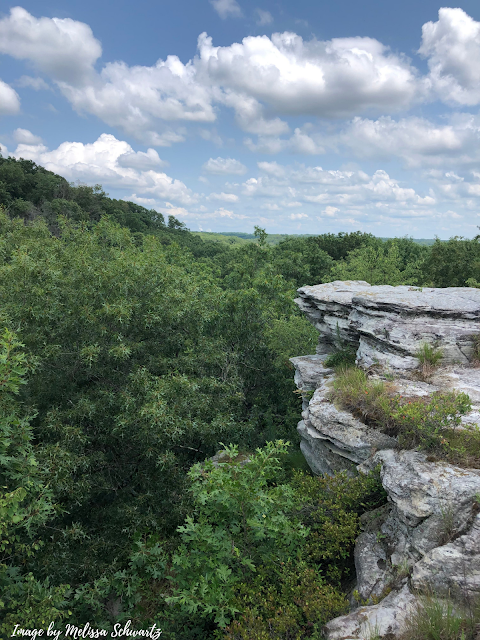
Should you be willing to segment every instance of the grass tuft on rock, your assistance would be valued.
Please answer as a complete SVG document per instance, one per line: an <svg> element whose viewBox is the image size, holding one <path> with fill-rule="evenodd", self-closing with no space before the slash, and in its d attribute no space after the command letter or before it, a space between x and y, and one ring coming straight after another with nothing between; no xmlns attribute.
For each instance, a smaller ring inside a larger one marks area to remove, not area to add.
<svg viewBox="0 0 480 640"><path fill-rule="evenodd" d="M477 425L462 425L460 418L472 409L468 394L451 392L442 393L438 392L423 398L415 398L403 397L396 392L394 384L369 378L365 371L357 368L338 370L333 385L331 399L345 409L350 411L363 422L397 438L400 447L407 449L419 448L431 455L461 466L480 468L480 430Z"/></svg>

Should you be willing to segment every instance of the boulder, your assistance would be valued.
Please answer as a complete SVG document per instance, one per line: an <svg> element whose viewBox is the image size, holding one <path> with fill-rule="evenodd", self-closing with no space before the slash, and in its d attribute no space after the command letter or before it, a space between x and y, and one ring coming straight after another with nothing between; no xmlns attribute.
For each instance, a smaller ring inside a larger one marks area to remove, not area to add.
<svg viewBox="0 0 480 640"><path fill-rule="evenodd" d="M348 614L334 619L325 625L324 632L325 640L367 640L371 638L394 638L403 631L406 619L415 606L416 599L406 584L400 591L393 591L389 594L377 605L360 607Z"/></svg>

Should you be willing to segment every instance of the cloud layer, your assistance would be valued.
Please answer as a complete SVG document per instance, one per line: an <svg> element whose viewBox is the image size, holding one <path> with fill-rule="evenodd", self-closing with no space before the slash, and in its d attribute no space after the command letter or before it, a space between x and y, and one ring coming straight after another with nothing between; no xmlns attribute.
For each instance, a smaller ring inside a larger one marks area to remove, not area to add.
<svg viewBox="0 0 480 640"><path fill-rule="evenodd" d="M379 41L368 37L335 38L327 41L307 40L292 32L275 33L271 36L250 36L228 46L216 46L206 32L199 36L196 56L185 63L173 54L151 66L130 66L123 61L109 62L98 68L102 47L87 24L68 18L36 18L21 7L16 7L0 21L0 52L27 61L54 83L77 111L93 114L107 124L155 146L166 146L186 139L180 123L214 123L221 105L234 109L238 126L247 132L269 136L285 134L290 127L282 118L289 116L311 116L337 119L374 113L388 115L422 101L439 99L447 103L477 105L480 101L480 25L460 9L440 9L438 21L424 24L419 52L428 59L429 73L422 77L409 59L391 51ZM222 18L242 15L236 0L212 0L212 5ZM2 83L0 89L4 114L18 111L18 98L13 89ZM255 15L260 24L268 24L271 15L258 8ZM30 86L42 87L42 79L29 78Z"/></svg>

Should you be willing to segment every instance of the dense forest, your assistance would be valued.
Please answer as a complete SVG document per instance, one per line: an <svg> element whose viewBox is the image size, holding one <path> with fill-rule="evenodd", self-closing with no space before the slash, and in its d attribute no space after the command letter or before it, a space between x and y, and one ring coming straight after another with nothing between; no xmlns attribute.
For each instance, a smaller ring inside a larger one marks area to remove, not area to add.
<svg viewBox="0 0 480 640"><path fill-rule="evenodd" d="M110 199L100 186L73 185L30 161L0 157L0 634L10 636L16 623L28 628L87 624L107 630L127 623L168 640L321 638L322 623L346 610L346 594L353 577L352 551L361 513L380 505L385 498L376 473L360 478L314 478L298 452L296 425L301 413L301 398L295 389L289 357L315 352L317 334L293 303L296 287L335 280L362 279L374 284L456 287L480 286L480 240L457 238L422 246L409 238L383 240L362 232L286 238L275 246L268 244L266 231L256 227L257 242L238 245L213 242L192 233L179 221L130 202ZM222 449L221 465L207 460Z"/></svg>

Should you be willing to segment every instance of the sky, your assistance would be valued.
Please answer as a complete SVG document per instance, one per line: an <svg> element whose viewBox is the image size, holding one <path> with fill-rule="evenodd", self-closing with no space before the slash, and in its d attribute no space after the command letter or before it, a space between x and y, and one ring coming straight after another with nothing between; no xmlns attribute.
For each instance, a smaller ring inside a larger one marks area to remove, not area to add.
<svg viewBox="0 0 480 640"><path fill-rule="evenodd" d="M472 0L445 6L432 1L326 0L135 0L84 0L80 3L56 0L0 4L0 147L1 155L28 158L75 183L100 184L111 197L128 200L182 220L192 231L252 231L256 224L271 233L318 233L360 230L384 237L409 236L424 238L477 235L480 224L480 2Z"/></svg>

